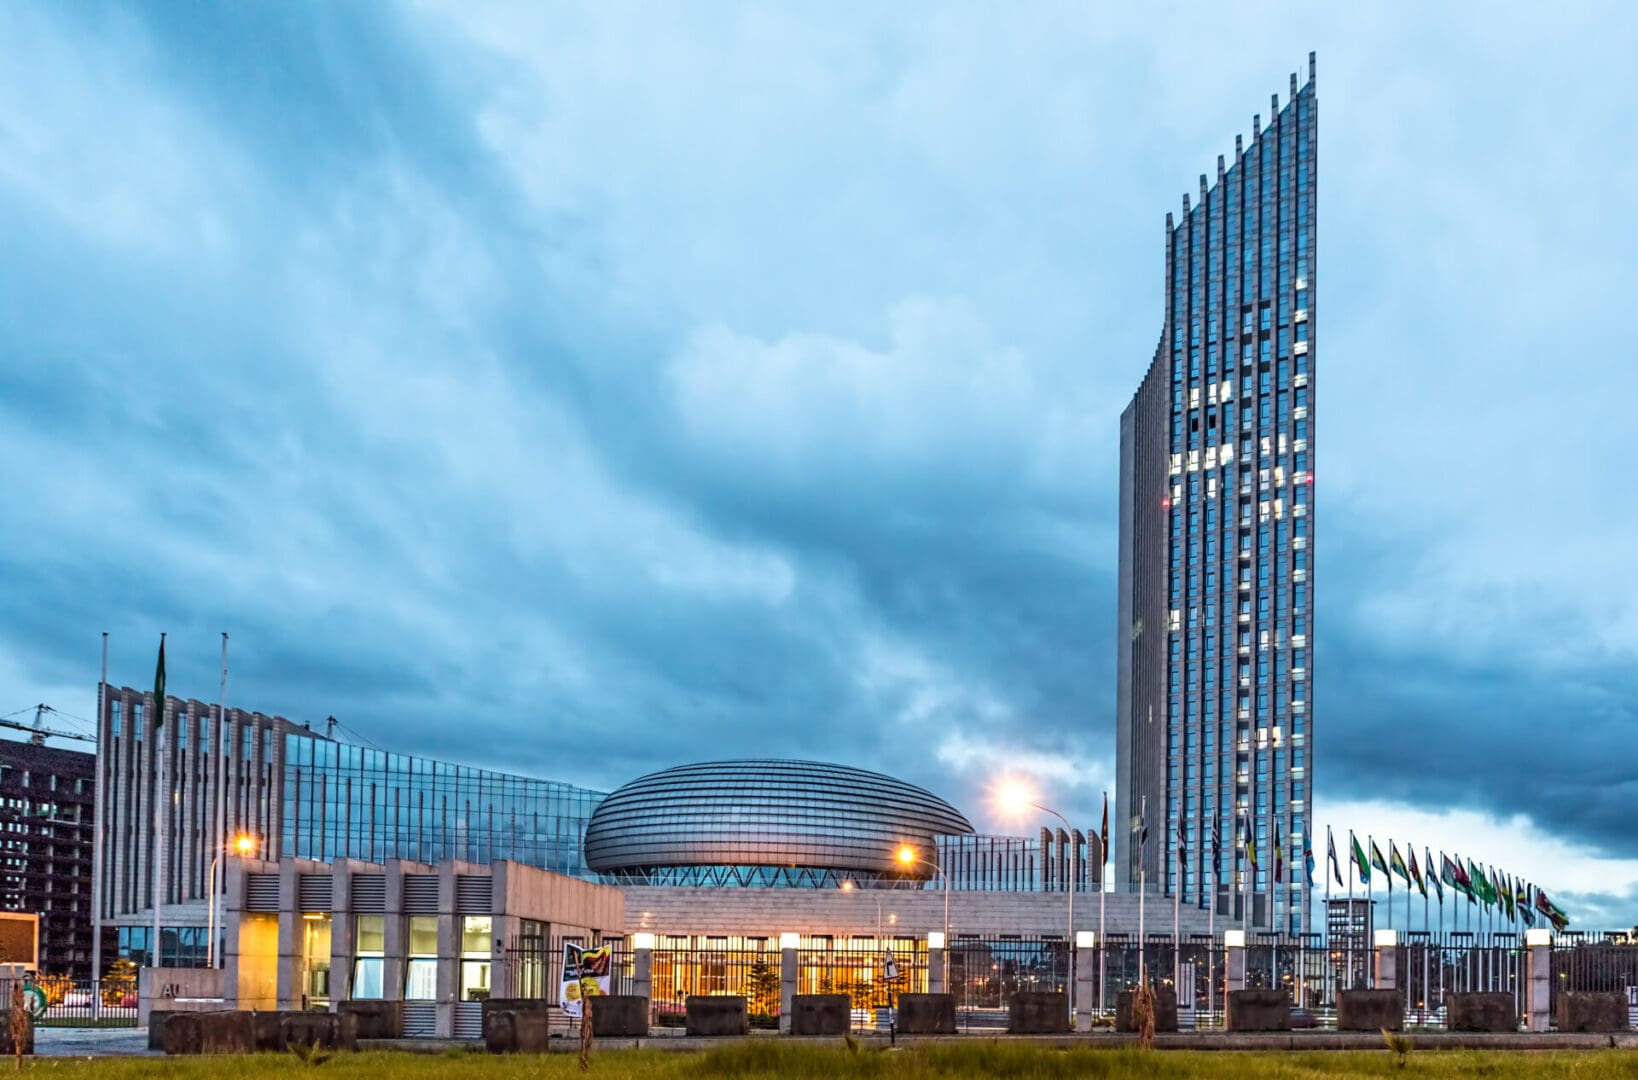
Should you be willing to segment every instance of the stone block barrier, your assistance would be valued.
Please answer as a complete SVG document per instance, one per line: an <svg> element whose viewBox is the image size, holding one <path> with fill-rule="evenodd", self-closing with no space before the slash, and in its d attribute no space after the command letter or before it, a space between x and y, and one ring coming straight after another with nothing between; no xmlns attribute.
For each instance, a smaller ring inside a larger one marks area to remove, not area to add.
<svg viewBox="0 0 1638 1080"><path fill-rule="evenodd" d="M813 995L795 995L792 1001L791 1034L801 1036L839 1036L845 1034L851 1027L852 1006L850 997L845 994L817 994Z"/></svg>
<svg viewBox="0 0 1638 1080"><path fill-rule="evenodd" d="M1558 996L1555 1012L1555 1023L1558 1031L1565 1033L1596 1032L1623 1032L1630 1029L1629 1007L1626 995L1623 991L1601 992L1561 991Z"/></svg>
<svg viewBox="0 0 1638 1080"><path fill-rule="evenodd" d="M942 993L902 994L898 996L898 1029L901 1033L913 1035L940 1035L957 1033L954 995Z"/></svg>
<svg viewBox="0 0 1638 1080"><path fill-rule="evenodd" d="M1404 1018L1403 1000L1398 991L1390 989L1350 989L1340 991L1337 1013L1337 1026L1339 1031L1364 1032L1385 1030L1402 1031Z"/></svg>
<svg viewBox="0 0 1638 1080"><path fill-rule="evenodd" d="M591 1017L594 1037L624 1037L635 1038L647 1036L649 1029L650 1000L647 996L631 995L610 995L597 997L591 1001Z"/></svg>
<svg viewBox="0 0 1638 1080"><path fill-rule="evenodd" d="M1475 992L1471 993L1448 993L1446 997L1447 1015L1447 1029L1453 1032L1487 1033L1516 1032L1519 1028L1519 1018L1513 996L1503 992Z"/></svg>
<svg viewBox="0 0 1638 1080"><path fill-rule="evenodd" d="M338 1015L356 1017L356 1029L353 1036L357 1039L396 1039L402 1035L402 1015L403 1003L399 1001L371 1000L351 1000L337 1003Z"/></svg>
<svg viewBox="0 0 1638 1080"><path fill-rule="evenodd" d="M1013 1034L1061 1034L1069 1031L1068 995L1053 992L1021 991L1011 995L1009 1002L1007 1032Z"/></svg>
<svg viewBox="0 0 1638 1080"><path fill-rule="evenodd" d="M1178 1012L1175 990L1170 987L1160 987L1154 991L1155 1033L1178 1032ZM1133 1019L1133 1004L1136 994L1134 990L1122 990L1117 996L1116 1007L1116 1031L1126 1033L1136 1032L1137 1028Z"/></svg>
<svg viewBox="0 0 1638 1080"><path fill-rule="evenodd" d="M749 1035L749 1022L746 996L738 995L696 995L685 998L685 1031L688 1036L719 1037Z"/></svg>
<svg viewBox="0 0 1638 1080"><path fill-rule="evenodd" d="M1233 990L1227 994L1226 1011L1226 1030L1230 1032L1282 1032L1291 1030L1291 997L1285 990Z"/></svg>

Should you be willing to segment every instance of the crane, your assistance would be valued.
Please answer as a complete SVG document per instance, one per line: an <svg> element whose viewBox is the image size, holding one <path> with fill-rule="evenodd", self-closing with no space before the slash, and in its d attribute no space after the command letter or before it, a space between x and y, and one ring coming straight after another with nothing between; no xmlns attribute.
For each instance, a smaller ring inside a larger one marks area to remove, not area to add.
<svg viewBox="0 0 1638 1080"><path fill-rule="evenodd" d="M43 726L44 714L60 712L47 704L41 703L34 707L35 713L32 726L10 718L28 710L19 710L4 717L0 717L0 727L21 731L28 733L30 743L34 745L44 745L46 737L60 738L92 743L97 743L95 736L81 733L47 728Z"/></svg>

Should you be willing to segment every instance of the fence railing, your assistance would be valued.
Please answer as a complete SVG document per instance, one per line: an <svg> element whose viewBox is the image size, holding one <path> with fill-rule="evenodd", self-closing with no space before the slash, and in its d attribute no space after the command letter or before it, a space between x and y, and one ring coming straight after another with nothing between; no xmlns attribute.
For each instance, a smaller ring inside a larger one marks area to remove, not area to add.
<svg viewBox="0 0 1638 1080"><path fill-rule="evenodd" d="M137 988L134 979L88 980L46 975L24 978L25 1000L37 1027L135 1027L138 1020ZM0 1000L9 1000L11 985L7 979Z"/></svg>

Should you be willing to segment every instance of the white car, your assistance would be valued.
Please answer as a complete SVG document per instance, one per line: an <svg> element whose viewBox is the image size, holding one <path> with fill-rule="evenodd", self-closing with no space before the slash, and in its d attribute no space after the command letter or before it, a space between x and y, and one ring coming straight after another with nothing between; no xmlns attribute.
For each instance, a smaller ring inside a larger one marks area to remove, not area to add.
<svg viewBox="0 0 1638 1080"><path fill-rule="evenodd" d="M93 1003L94 999L92 994L88 991L77 990L66 993L61 1003L62 1007L79 1008L89 1008Z"/></svg>

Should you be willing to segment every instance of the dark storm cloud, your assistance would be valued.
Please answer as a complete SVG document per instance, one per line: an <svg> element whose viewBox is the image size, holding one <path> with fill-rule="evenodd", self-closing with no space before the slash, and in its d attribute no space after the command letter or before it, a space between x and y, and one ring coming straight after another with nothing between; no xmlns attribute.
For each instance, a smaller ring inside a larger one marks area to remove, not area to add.
<svg viewBox="0 0 1638 1080"><path fill-rule="evenodd" d="M1174 19L1047 8L1028 21L962 8L910 25L863 7L834 22L747 7L699 20L678 10L294 5L192 9L8 5L0 14L0 452L8 531L0 581L0 712L40 700L89 716L100 630L111 631L114 680L142 686L164 628L175 689L212 698L220 630L232 633L231 700L318 725L328 714L387 747L604 786L680 760L741 753L831 758L884 769L939 790L994 827L983 789L1005 767L1033 771L1062 807L1090 820L1112 775L1116 424L1160 330L1161 217L1317 46L1322 100L1316 786L1331 803L1368 798L1511 817L1611 856L1633 856L1630 755L1638 601L1623 554L1638 522L1606 481L1613 432L1626 430L1624 341L1611 304L1631 292L1630 222L1565 211L1590 175L1630 199L1638 183L1617 137L1636 97L1623 63L1632 19L1621 9L1458 36L1446 20L1361 14L1333 23L1306 9ZM1558 79L1585 87L1577 110L1558 109L1531 88ZM1590 911L1632 911L1631 898L1587 896Z"/></svg>

